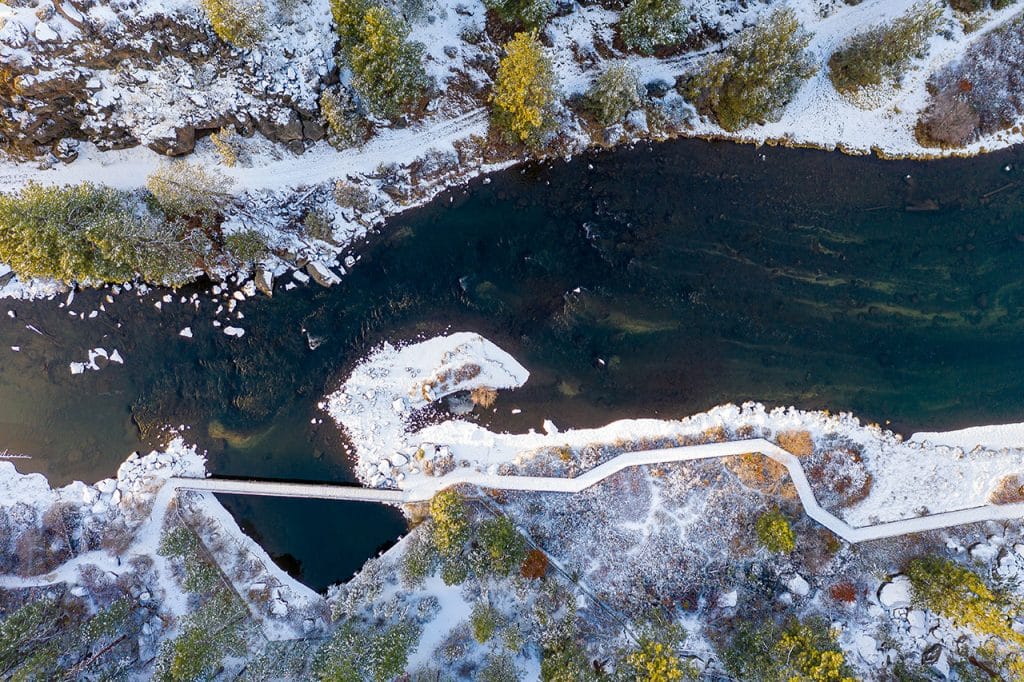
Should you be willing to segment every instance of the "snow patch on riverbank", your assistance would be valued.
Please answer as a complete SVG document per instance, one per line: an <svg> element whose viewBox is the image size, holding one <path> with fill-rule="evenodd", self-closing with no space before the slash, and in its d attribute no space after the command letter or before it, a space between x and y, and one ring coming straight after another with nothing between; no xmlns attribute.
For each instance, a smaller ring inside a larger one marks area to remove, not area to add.
<svg viewBox="0 0 1024 682"><path fill-rule="evenodd" d="M552 475L574 476L621 452L719 440L766 439L784 443L785 434L806 434L808 446L816 452L839 452L839 467L861 466L871 478L865 498L851 502L848 508L831 510L855 527L984 505L1006 476L1024 473L1024 448L966 448L917 440L905 441L898 435L874 425L865 425L849 412L837 415L786 408L769 409L760 404L726 405L680 420L633 419L617 421L599 428L519 434L496 433L468 421L453 419L416 430L414 412L450 394L482 386L513 388L522 385L529 375L509 355L477 335L459 334L412 344L400 350L388 345L357 366L348 381L322 405L351 435L357 454L356 472L364 483L377 487L411 488L450 471L471 470L494 476L527 472L534 463L556 451L565 464ZM454 380L465 367L477 368L471 375ZM811 485L828 486L827 477Z"/></svg>
<svg viewBox="0 0 1024 682"><path fill-rule="evenodd" d="M479 388L502 389L519 387L528 379L529 372L507 353L477 334L460 332L397 348L387 343L357 366L341 388L320 405L348 431L357 453L356 472L360 479L376 487L392 486L403 483L407 475L420 475L407 432L407 426L415 412L448 395Z"/></svg>

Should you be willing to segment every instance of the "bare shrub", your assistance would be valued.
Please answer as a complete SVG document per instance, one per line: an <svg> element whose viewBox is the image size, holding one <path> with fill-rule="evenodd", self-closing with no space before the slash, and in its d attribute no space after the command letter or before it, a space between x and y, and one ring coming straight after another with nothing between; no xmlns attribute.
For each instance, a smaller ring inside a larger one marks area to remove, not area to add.
<svg viewBox="0 0 1024 682"><path fill-rule="evenodd" d="M986 34L970 45L961 59L936 72L928 81L929 90L932 94L932 100L922 113L917 126L918 139L924 144L943 146L962 146L978 138L1011 127L1024 111L1024 13L1020 13L1000 27Z"/></svg>
<svg viewBox="0 0 1024 682"><path fill-rule="evenodd" d="M776 437L776 441L778 445L792 454L798 457L806 457L811 455L814 450L814 443L810 433L805 430L792 430L780 432Z"/></svg>
<svg viewBox="0 0 1024 682"><path fill-rule="evenodd" d="M471 390L470 397L473 403L478 406L485 409L491 408L497 400L498 394L497 390L487 387L479 387Z"/></svg>
<svg viewBox="0 0 1024 682"><path fill-rule="evenodd" d="M989 494L988 501L989 503L998 505L1019 503L1024 502L1024 474L1013 474L1002 477Z"/></svg>

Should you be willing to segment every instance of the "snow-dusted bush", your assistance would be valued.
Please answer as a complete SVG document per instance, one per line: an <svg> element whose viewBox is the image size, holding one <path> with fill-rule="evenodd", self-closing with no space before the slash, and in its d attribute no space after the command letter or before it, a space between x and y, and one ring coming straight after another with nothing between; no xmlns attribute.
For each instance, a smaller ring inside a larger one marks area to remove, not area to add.
<svg viewBox="0 0 1024 682"><path fill-rule="evenodd" d="M794 12L788 8L773 12L759 24L740 33L722 55L712 57L705 61L701 70L686 80L682 92L702 114L713 116L725 130L735 131L752 124L768 120L786 105L804 80L814 74L814 68L805 49L811 38L802 28Z"/></svg>
<svg viewBox="0 0 1024 682"><path fill-rule="evenodd" d="M627 49L649 56L658 48L675 44L680 40L685 30L681 16L683 8L680 0L631 0L620 16L617 28L623 44Z"/></svg>
<svg viewBox="0 0 1024 682"><path fill-rule="evenodd" d="M345 681L388 682L404 672L409 653L419 639L420 630L413 622L401 619L389 626L360 626L351 621L344 623L320 649L314 660L313 671L316 679L328 681L338 680Z"/></svg>
<svg viewBox="0 0 1024 682"><path fill-rule="evenodd" d="M238 133L233 125L220 128L218 131L210 135L210 140L226 166L233 167L237 165L240 160L241 154L241 144Z"/></svg>
<svg viewBox="0 0 1024 682"><path fill-rule="evenodd" d="M201 4L217 36L226 42L240 48L251 48L259 43L266 31L265 10L264 5L258 0L201 0Z"/></svg>
<svg viewBox="0 0 1024 682"><path fill-rule="evenodd" d="M392 120L414 111L426 98L430 82L423 65L424 48L422 44L407 41L409 30L405 23L384 7L372 7L364 13L360 40L349 49L347 54L353 74L353 85L365 100L374 114Z"/></svg>
<svg viewBox="0 0 1024 682"><path fill-rule="evenodd" d="M949 0L949 5L954 9L961 12L970 13L977 12L989 7L998 10L1009 6L1017 0Z"/></svg>
<svg viewBox="0 0 1024 682"><path fill-rule="evenodd" d="M491 98L493 123L505 137L517 143L536 144L540 142L544 131L551 127L551 110L555 102L555 79L552 66L545 54L535 32L529 33L518 33L504 47L506 54L500 61Z"/></svg>
<svg viewBox="0 0 1024 682"><path fill-rule="evenodd" d="M210 169L184 161L177 161L160 167L147 178L146 186L165 214L170 217L187 216L208 216L220 212L230 197L229 191L233 182L216 169Z"/></svg>
<svg viewBox="0 0 1024 682"><path fill-rule="evenodd" d="M493 519L488 519L479 524L477 531L477 537L486 565L483 569L490 573L501 576L508 576L521 565L526 555L526 542L508 517L500 516Z"/></svg>
<svg viewBox="0 0 1024 682"><path fill-rule="evenodd" d="M836 89L842 93L851 93L868 86L879 85L886 81L900 79L910 65L912 58L920 55L926 50L928 40L935 30L943 14L942 6L929 2L915 4L903 15L888 23L855 35L848 39L829 59L829 76Z"/></svg>
<svg viewBox="0 0 1024 682"><path fill-rule="evenodd" d="M619 121L629 112L640 107L643 100L643 91L639 81L636 69L624 64L616 64L609 67L599 75L586 95L586 107L600 124L607 126Z"/></svg>
<svg viewBox="0 0 1024 682"><path fill-rule="evenodd" d="M49 277L68 282L80 281L124 282L140 276L148 281L174 283L185 279L196 257L191 244L181 241L176 231L158 216L150 213L125 192L88 183L67 187L45 187L30 182L17 194L0 195L0 261L6 262L20 275L27 277Z"/></svg>
<svg viewBox="0 0 1024 682"><path fill-rule="evenodd" d="M340 149L349 148L363 143L370 137L371 127L358 102L349 88L338 86L323 90L319 101L320 111L327 125L327 140L333 146Z"/></svg>
<svg viewBox="0 0 1024 682"><path fill-rule="evenodd" d="M928 85L933 98L921 114L916 130L918 140L923 144L933 146L963 146L982 136L1013 126L1024 111L1024 12L1009 20L1006 24L981 37L970 45L962 58L937 71L929 80Z"/></svg>
<svg viewBox="0 0 1024 682"><path fill-rule="evenodd" d="M243 265L249 265L261 261L269 254L269 248L264 235L259 231L250 229L233 233L226 236L224 240L225 251L229 254L239 263Z"/></svg>
<svg viewBox="0 0 1024 682"><path fill-rule="evenodd" d="M852 673L828 623L818 619L798 620L792 617L781 630L770 621L760 625L747 622L738 623L732 640L723 652L721 657L727 671L737 679L748 680L806 680L810 682L855 682Z"/></svg>
<svg viewBox="0 0 1024 682"><path fill-rule="evenodd" d="M755 529L759 542L771 552L782 553L792 552L795 548L795 535L787 519L780 510L776 509L764 513L756 520Z"/></svg>
<svg viewBox="0 0 1024 682"><path fill-rule="evenodd" d="M502 21L520 29L532 29L541 27L551 15L554 9L552 0L484 0L485 7L492 12Z"/></svg>

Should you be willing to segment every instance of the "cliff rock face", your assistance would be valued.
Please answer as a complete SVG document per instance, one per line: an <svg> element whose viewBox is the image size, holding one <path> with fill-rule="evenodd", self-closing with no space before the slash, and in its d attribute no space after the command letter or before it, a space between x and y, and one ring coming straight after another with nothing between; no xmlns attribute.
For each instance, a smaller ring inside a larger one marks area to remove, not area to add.
<svg viewBox="0 0 1024 682"><path fill-rule="evenodd" d="M249 50L240 50L218 39L196 0L48 0L23 0L20 6L0 6L0 146L19 157L34 156L48 147L59 158L67 158L75 140L92 142L101 149L119 149L143 144L170 156L190 153L197 137L230 124L246 135L257 131L298 151L306 139L316 139L317 98L324 84L336 76L332 54L335 41L326 0L296 5L264 0L268 28L261 42Z"/></svg>

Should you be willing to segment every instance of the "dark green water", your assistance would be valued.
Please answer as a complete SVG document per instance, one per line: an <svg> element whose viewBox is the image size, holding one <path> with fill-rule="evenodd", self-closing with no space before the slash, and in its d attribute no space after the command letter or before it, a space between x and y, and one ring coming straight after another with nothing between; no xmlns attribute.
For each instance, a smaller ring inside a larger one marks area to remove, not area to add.
<svg viewBox="0 0 1024 682"><path fill-rule="evenodd" d="M500 396L496 412L478 416L496 429L527 430L549 417L562 427L597 425L619 417L688 415L720 403L750 399L816 409L847 410L905 431L1024 420L1024 150L1012 150L972 160L893 162L818 152L681 141L511 171L444 195L431 205L397 218L338 287L302 289L244 303L244 338L232 340L210 325L210 302L199 311L173 303L158 312L152 305L165 291L139 298L123 296L96 320L74 320L54 303L0 304L19 313L17 321L0 317L0 446L34 455L18 468L44 471L56 482L104 477L132 450L164 423L190 425L189 437L207 450L216 473L319 480L348 480L342 439L315 406L359 358L383 340L402 341L449 330L478 330L517 356L533 373L525 389ZM400 518L382 508L280 500L225 500L243 523L316 588L346 577L374 550L401 531ZM127 365L72 377L66 365L94 346L120 349ZM89 312L101 296L78 294L72 309ZM196 334L190 341L176 336L188 324ZM323 341L310 351L307 333ZM25 330L32 323L48 337Z"/></svg>

